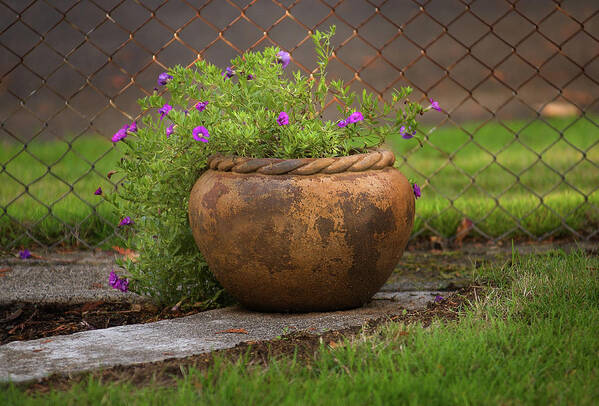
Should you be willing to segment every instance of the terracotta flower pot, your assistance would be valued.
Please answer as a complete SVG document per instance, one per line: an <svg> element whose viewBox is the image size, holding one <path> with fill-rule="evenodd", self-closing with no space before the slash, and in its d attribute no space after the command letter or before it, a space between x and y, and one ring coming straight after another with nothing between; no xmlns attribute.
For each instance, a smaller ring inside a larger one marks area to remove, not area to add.
<svg viewBox="0 0 599 406"><path fill-rule="evenodd" d="M294 311L301 312L346 309L363 305L380 289L400 259L413 227L414 211L414 196L408 180L396 169L392 167L395 157L390 151L375 151L369 153L337 158L303 159L255 159L235 157L213 157L209 162L210 169L199 178L192 191L189 206L189 217L194 236L212 271L223 287L248 308L263 311Z"/></svg>

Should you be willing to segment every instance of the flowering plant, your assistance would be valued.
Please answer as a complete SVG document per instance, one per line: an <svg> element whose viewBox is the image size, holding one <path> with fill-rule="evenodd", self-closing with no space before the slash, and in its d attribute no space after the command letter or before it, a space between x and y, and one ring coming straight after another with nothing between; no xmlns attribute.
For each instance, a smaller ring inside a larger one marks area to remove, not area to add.
<svg viewBox="0 0 599 406"><path fill-rule="evenodd" d="M308 77L297 72L287 78L284 71L291 59L289 53L273 48L236 57L225 71L203 60L197 62L194 69L176 66L158 77L158 84L168 92L157 91L140 101L144 116L139 129L136 122L125 126L113 136L113 143L124 146L124 155L120 165L126 179L119 188L118 196L106 197L118 207L123 217L119 225L123 229L135 229L129 234L128 247L140 253L136 261L126 259L122 264L130 273L132 290L152 295L165 304L180 302L184 299L190 302L213 299L220 291L194 241L187 221L187 204L192 186L206 168L207 157L216 153L250 157L279 158L330 157L348 155L381 145L386 138L398 134L405 139L418 138L416 117L431 109L440 109L434 100L428 108L404 99L412 92L410 88L395 90L389 103L381 102L364 90L360 98L339 80L327 81L326 68L332 54L330 40L335 31L333 26L328 33L317 32L313 35L318 61L318 72ZM335 122L323 119L323 110L331 96L339 100L339 117ZM414 191L418 197L421 191L415 184Z"/></svg>

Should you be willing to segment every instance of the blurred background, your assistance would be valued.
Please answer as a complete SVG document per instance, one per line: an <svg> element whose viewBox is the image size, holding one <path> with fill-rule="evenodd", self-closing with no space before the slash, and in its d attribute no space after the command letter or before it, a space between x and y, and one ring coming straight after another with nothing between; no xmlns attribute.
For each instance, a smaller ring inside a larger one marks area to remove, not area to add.
<svg viewBox="0 0 599 406"><path fill-rule="evenodd" d="M595 0L305 0L287 1L265 0L84 0L0 0L0 247L9 250L27 245L96 247L112 244L119 239L114 213L93 192L99 185L109 192L120 178L106 178L119 156L109 139L120 127L138 117L137 99L154 91L158 74L175 64L188 65L202 58L223 68L238 53L276 45L292 55L292 63L286 70L311 74L317 66L310 33L336 25L335 52L329 68L329 79L342 78L355 91L367 90L388 101L393 88L409 85L415 89L412 98L426 104L431 97L440 102L443 113L429 112L423 118L422 132L427 138L427 149L400 138L388 142L398 157L398 168L423 187L423 198L417 202L418 217L413 238L422 238L443 246L460 243L465 237L498 243L514 237L538 241L557 237L598 238L599 222L599 3ZM326 108L327 117L336 118L335 99Z"/></svg>

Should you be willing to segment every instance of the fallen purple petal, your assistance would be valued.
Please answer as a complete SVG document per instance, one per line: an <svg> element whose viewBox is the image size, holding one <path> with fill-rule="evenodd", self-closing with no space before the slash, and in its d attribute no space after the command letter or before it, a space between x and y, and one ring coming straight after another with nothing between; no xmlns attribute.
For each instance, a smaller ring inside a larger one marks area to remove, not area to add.
<svg viewBox="0 0 599 406"><path fill-rule="evenodd" d="M119 290L123 292L127 292L129 283L128 279L124 278L119 278L117 274L112 270L109 276L109 285L113 288Z"/></svg>
<svg viewBox="0 0 599 406"><path fill-rule="evenodd" d="M117 282L118 278L117 274L112 270L109 275L109 285L112 287L114 287L115 283Z"/></svg>

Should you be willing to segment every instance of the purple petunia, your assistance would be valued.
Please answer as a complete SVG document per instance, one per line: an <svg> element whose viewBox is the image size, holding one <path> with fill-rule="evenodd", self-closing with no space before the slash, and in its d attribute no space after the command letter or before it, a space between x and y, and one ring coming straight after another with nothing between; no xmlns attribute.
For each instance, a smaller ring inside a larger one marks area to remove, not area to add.
<svg viewBox="0 0 599 406"><path fill-rule="evenodd" d="M161 120L166 116L167 116L172 109L172 106L168 105L170 104L165 104L165 105L157 111L161 114L160 119Z"/></svg>
<svg viewBox="0 0 599 406"><path fill-rule="evenodd" d="M416 130L415 130L410 133L410 129L406 129L406 128L407 127L404 126L400 127L400 135L405 139L409 139L413 138L416 134Z"/></svg>
<svg viewBox="0 0 599 406"><path fill-rule="evenodd" d="M277 122L279 126L281 126L289 124L289 117L287 113L283 111L281 111L277 119Z"/></svg>
<svg viewBox="0 0 599 406"><path fill-rule="evenodd" d="M116 273L112 270L109 275L109 284L110 286L114 286L114 285L119 278L118 277Z"/></svg>
<svg viewBox="0 0 599 406"><path fill-rule="evenodd" d="M138 128L136 122L134 121L128 126L127 131L130 132L134 133L137 132Z"/></svg>
<svg viewBox="0 0 599 406"><path fill-rule="evenodd" d="M193 129L193 138L194 140L202 142L207 143L210 136L210 135L206 127L202 126L198 126Z"/></svg>
<svg viewBox="0 0 599 406"><path fill-rule="evenodd" d="M172 78L173 80L173 76L170 75L166 72L162 72L158 77L157 83L161 86L166 85Z"/></svg>
<svg viewBox="0 0 599 406"><path fill-rule="evenodd" d="M119 223L119 227L130 225L134 224L134 222L129 216L125 216Z"/></svg>
<svg viewBox="0 0 599 406"><path fill-rule="evenodd" d="M172 134L174 131L174 125L172 124L166 128L166 137L169 138Z"/></svg>
<svg viewBox="0 0 599 406"><path fill-rule="evenodd" d="M343 128L347 126L348 125L348 121L344 119L343 119L341 120L337 123L337 125L338 127Z"/></svg>
<svg viewBox="0 0 599 406"><path fill-rule="evenodd" d="M103 191L102 191L101 187L97 187L99 188L94 192L94 195L102 195Z"/></svg>
<svg viewBox="0 0 599 406"><path fill-rule="evenodd" d="M117 274L116 274L113 269L109 275L109 285L115 289L117 289L123 292L127 292L129 283L128 279L124 278L119 278Z"/></svg>
<svg viewBox="0 0 599 406"><path fill-rule="evenodd" d="M413 192L416 200L417 199L421 197L421 190L418 184L414 183L413 186Z"/></svg>
<svg viewBox="0 0 599 406"><path fill-rule="evenodd" d="M431 98L430 100L431 104L429 107L430 108L434 109L440 112L441 112L441 109L438 102Z"/></svg>
<svg viewBox="0 0 599 406"><path fill-rule="evenodd" d="M277 62L280 64L282 64L282 68L286 68L290 62L290 55L289 53L284 51L281 51L277 53Z"/></svg>
<svg viewBox="0 0 599 406"><path fill-rule="evenodd" d="M29 250L27 249L25 249L19 252L19 257L22 259L27 259L31 257L32 256Z"/></svg>
<svg viewBox="0 0 599 406"><path fill-rule="evenodd" d="M127 137L127 133L128 125L126 125L120 129L113 135L112 139L111 139L113 143L116 143L126 138Z"/></svg>
<svg viewBox="0 0 599 406"><path fill-rule="evenodd" d="M353 113L347 118L347 122L350 123L355 123L363 120L364 118L361 112L357 111Z"/></svg>
<svg viewBox="0 0 599 406"><path fill-rule="evenodd" d="M233 67L227 67L225 71L221 73L221 76L226 76L226 78L230 78L234 76L235 75L235 71L231 68Z"/></svg>
<svg viewBox="0 0 599 406"><path fill-rule="evenodd" d="M200 112L201 112L206 109L206 108L209 103L208 101L203 101L205 102L198 102L195 106L196 109Z"/></svg>

